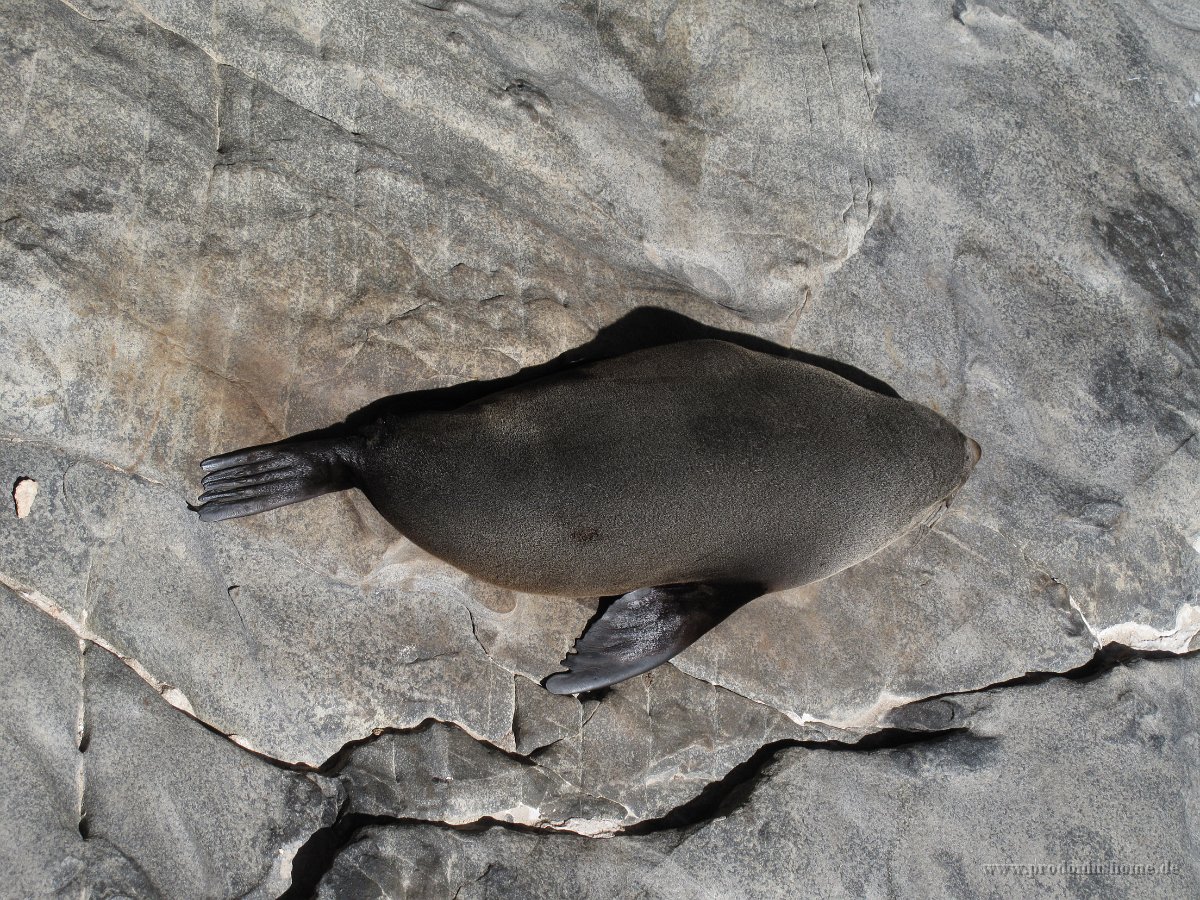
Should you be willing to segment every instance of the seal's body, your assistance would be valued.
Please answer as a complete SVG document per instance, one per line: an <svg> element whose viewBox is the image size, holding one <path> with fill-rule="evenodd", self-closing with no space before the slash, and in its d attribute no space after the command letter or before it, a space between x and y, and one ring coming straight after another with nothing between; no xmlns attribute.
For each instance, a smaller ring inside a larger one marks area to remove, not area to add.
<svg viewBox="0 0 1200 900"><path fill-rule="evenodd" d="M257 448L207 460L201 518L218 519L257 512L341 488L357 485L390 522L418 545L483 580L524 591L572 596L624 594L579 640L571 670L546 682L552 690L577 691L612 683L667 659L754 595L827 577L869 556L949 501L979 458L978 445L928 408L862 388L824 369L713 339L666 345L583 365L485 397L455 410L388 416L349 438Z"/></svg>

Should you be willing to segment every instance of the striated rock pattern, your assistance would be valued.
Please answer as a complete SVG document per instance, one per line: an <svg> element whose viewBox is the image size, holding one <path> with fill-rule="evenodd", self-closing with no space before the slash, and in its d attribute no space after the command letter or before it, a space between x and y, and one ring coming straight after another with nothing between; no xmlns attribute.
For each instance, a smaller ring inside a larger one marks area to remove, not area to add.
<svg viewBox="0 0 1200 900"><path fill-rule="evenodd" d="M572 896L1007 895L1025 885L1060 896L1195 896L1196 663L1181 659L1200 645L1200 319L1200 17L1182 0L919 2L487 2L8 0L0 6L0 474L12 495L0 517L0 615L6 642L3 756L13 787L0 802L0 860L16 895L233 896ZM214 528L192 514L200 457L335 423L377 397L511 375L570 351L643 306L850 362L944 413L984 446L984 458L946 516L837 578L751 603L668 666L582 701L541 690L595 604L519 594L477 583L405 542L353 491Z"/></svg>

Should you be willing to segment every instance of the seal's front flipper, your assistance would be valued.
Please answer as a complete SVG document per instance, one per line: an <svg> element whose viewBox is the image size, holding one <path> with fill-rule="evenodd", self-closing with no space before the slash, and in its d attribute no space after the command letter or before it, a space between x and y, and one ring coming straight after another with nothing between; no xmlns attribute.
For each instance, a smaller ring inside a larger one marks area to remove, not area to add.
<svg viewBox="0 0 1200 900"><path fill-rule="evenodd" d="M737 609L762 593L761 587L745 584L689 583L637 589L615 599L576 641L573 651L561 664L569 670L549 676L543 683L547 690L556 694L572 694L609 686L650 670L678 654Z"/></svg>
<svg viewBox="0 0 1200 900"><path fill-rule="evenodd" d="M204 491L200 496L198 509L201 521L211 521L239 517L266 511L354 486L352 445L348 440L323 439L310 441L258 446L208 458L200 463L206 474L201 481Z"/></svg>

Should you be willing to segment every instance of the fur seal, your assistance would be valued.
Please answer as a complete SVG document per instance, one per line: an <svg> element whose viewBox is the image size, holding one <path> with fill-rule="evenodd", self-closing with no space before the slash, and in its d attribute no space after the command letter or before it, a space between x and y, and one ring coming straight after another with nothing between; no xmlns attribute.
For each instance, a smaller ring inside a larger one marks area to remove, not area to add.
<svg viewBox="0 0 1200 900"><path fill-rule="evenodd" d="M672 658L743 604L764 593L817 581L858 563L949 503L980 457L980 447L939 414L920 405L861 387L823 368L709 338L654 347L581 365L485 396L453 410L386 415L346 436L254 447L205 459L199 515L205 522L248 515L357 486L387 520L416 544L477 578L521 591L579 597L618 595L587 628L546 688L555 693L576 693L615 684Z"/></svg>

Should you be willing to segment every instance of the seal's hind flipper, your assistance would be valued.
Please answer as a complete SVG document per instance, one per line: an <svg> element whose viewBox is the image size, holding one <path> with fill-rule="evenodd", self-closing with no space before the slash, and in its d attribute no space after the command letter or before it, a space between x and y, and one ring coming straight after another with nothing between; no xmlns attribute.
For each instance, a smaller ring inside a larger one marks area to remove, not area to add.
<svg viewBox="0 0 1200 900"><path fill-rule="evenodd" d="M675 656L745 603L762 593L761 587L744 584L688 583L637 589L615 599L586 629L562 664L569 670L551 675L542 683L547 690L556 694L571 694L607 687L652 669Z"/></svg>
<svg viewBox="0 0 1200 900"><path fill-rule="evenodd" d="M211 521L239 517L266 511L353 486L348 442L336 439L319 440L258 446L208 458L201 462L201 468L207 473L202 480L204 491L200 496L198 509L201 521Z"/></svg>

